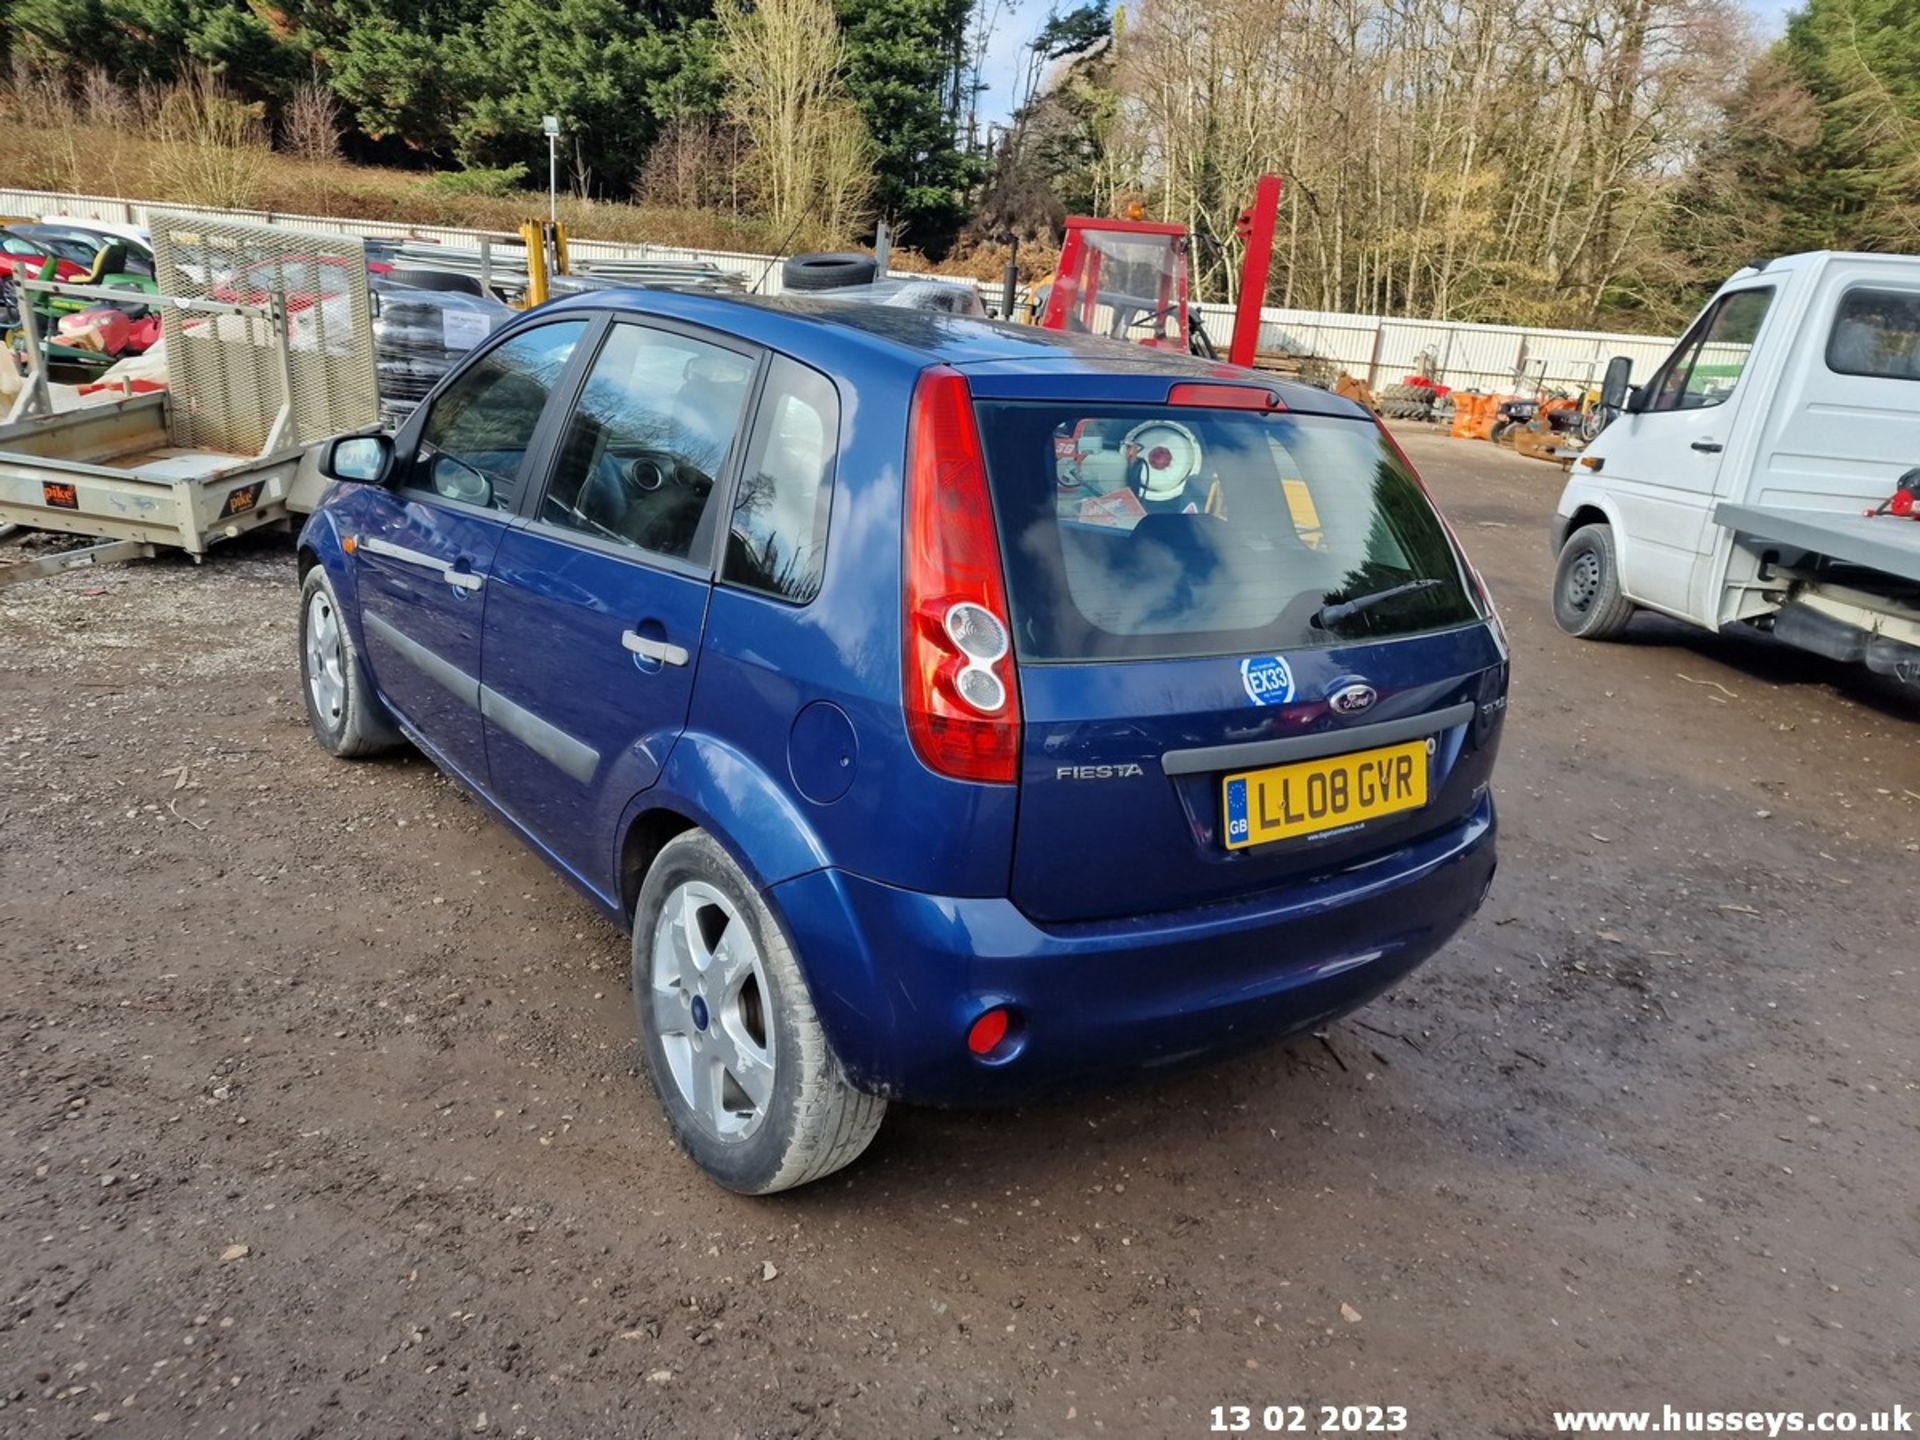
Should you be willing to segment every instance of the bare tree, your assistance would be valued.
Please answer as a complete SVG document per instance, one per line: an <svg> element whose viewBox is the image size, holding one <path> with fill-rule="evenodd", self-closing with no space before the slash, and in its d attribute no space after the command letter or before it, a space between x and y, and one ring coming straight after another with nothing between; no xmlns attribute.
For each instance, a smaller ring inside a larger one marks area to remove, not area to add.
<svg viewBox="0 0 1920 1440"><path fill-rule="evenodd" d="M281 121L281 144L286 151L304 160L319 162L337 160L340 155L340 139L343 131L341 107L330 87L317 75L295 86L287 101Z"/></svg>
<svg viewBox="0 0 1920 1440"><path fill-rule="evenodd" d="M741 0L724 0L716 12L723 40L722 59L729 81L729 106L751 144L749 170L758 188L761 206L776 230L784 234L804 228L811 219L818 238L829 244L847 239L865 218L873 186L874 145L844 85L844 49L831 0L759 0L750 7Z"/></svg>

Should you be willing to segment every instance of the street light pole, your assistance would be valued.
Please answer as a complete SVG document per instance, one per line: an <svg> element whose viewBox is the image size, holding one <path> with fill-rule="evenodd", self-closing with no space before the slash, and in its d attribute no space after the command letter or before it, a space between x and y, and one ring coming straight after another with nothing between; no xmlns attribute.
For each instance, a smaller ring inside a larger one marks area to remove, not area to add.
<svg viewBox="0 0 1920 1440"><path fill-rule="evenodd" d="M543 129L549 141L549 222L557 222L557 141L560 131L559 118L553 115L545 115L543 119Z"/></svg>

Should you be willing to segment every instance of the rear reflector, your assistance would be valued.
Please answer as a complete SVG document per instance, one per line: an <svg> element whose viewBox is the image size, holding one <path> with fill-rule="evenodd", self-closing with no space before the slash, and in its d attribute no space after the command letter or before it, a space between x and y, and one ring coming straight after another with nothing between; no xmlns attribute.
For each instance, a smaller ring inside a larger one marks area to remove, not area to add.
<svg viewBox="0 0 1920 1440"><path fill-rule="evenodd" d="M968 1033L967 1042L969 1050L976 1056L986 1056L996 1049L1006 1037L1009 1027L1009 1015L1005 1009L997 1007L985 1012L975 1020Z"/></svg>

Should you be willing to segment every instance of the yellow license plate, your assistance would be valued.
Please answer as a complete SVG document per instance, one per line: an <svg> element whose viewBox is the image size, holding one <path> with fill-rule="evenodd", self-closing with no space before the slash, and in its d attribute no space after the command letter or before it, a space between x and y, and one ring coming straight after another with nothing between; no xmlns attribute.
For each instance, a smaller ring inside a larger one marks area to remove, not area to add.
<svg viewBox="0 0 1920 1440"><path fill-rule="evenodd" d="M1340 830L1386 815L1421 808L1427 803L1429 774L1428 741L1424 739L1385 747L1229 775L1222 781L1226 847L1232 849Z"/></svg>

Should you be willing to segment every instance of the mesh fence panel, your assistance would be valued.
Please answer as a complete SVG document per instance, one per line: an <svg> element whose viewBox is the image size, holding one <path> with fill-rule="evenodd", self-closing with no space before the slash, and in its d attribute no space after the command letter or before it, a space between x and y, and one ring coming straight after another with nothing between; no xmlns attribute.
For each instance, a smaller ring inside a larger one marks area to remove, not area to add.
<svg viewBox="0 0 1920 1440"><path fill-rule="evenodd" d="M286 300L292 414L283 444L303 444L378 422L373 338L364 244L355 237L314 234L186 212L154 211L148 215L161 294L263 306L277 293ZM264 449L282 404L281 360L271 324L266 318L199 314L161 307L170 394L170 437L175 445L251 456Z"/></svg>

